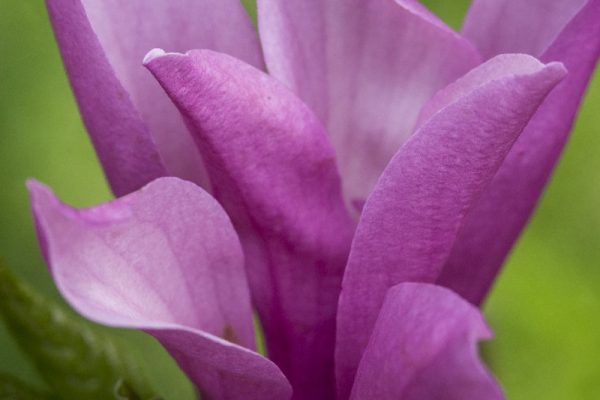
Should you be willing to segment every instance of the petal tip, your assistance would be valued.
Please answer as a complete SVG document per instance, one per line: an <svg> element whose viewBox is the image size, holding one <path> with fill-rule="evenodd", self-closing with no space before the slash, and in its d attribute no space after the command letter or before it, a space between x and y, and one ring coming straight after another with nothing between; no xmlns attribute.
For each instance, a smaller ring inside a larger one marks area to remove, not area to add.
<svg viewBox="0 0 600 400"><path fill-rule="evenodd" d="M166 53L163 49L159 48L155 48L151 50L144 56L143 61L143 65L146 66L156 58L164 56Z"/></svg>
<svg viewBox="0 0 600 400"><path fill-rule="evenodd" d="M36 179L34 178L27 178L25 182L25 185L29 192L31 193L42 190L47 189L47 186L42 183Z"/></svg>
<svg viewBox="0 0 600 400"><path fill-rule="evenodd" d="M27 189L31 200L32 208L37 212L42 203L47 203L52 200L56 201L54 193L48 186L33 178L28 178L25 183Z"/></svg>
<svg viewBox="0 0 600 400"><path fill-rule="evenodd" d="M551 71L558 76L563 77L567 75L568 73L568 68L561 62L555 61L547 64L546 67L549 71Z"/></svg>
<svg viewBox="0 0 600 400"><path fill-rule="evenodd" d="M189 50L184 53L176 52L169 52L164 50L160 48L155 48L151 50L144 56L143 63L144 66L148 67L155 61L167 57L172 58L170 57L177 58L185 58L189 57L192 53L197 53L212 52L209 50L204 49L196 50Z"/></svg>
<svg viewBox="0 0 600 400"><path fill-rule="evenodd" d="M537 74L541 79L545 81L553 88L561 82L568 74L568 70L564 64L560 62L551 62L546 64Z"/></svg>

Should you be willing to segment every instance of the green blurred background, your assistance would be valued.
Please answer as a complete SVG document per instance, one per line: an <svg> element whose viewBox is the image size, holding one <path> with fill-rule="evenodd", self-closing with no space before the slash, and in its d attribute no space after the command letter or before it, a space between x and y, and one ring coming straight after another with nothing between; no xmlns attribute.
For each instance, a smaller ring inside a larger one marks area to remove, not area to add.
<svg viewBox="0 0 600 400"><path fill-rule="evenodd" d="M581 110L573 137L534 218L512 255L485 308L486 314L497 338L483 346L484 354L512 400L538 399L600 399L600 270L597 266L600 259L600 156L600 74L597 73ZM111 197L81 122L64 73L42 1L0 0L0 255L17 275L51 298L60 301L39 254L29 212L24 179L34 177L50 185L66 202L80 206L96 204ZM94 327L113 336L143 361L145 371L166 398L184 400L194 398L191 385L161 348L150 338L140 333ZM39 379L25 358L20 355L4 327L0 324L0 371L9 371L33 383L39 383ZM468 5L468 0L429 0L423 2L457 29Z"/></svg>

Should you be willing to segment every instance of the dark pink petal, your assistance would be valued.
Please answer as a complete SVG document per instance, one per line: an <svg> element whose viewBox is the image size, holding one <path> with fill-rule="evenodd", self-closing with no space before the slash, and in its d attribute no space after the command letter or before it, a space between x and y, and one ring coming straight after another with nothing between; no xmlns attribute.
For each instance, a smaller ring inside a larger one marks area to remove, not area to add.
<svg viewBox="0 0 600 400"><path fill-rule="evenodd" d="M255 31L238 0L174 0L47 0L48 9L61 53L85 123L114 192L119 196L135 190L157 177L169 174L192 180L207 187L208 182L201 158L198 154L178 112L148 72L142 67L142 58L151 49L159 45L178 50L202 47L226 52L257 66L262 65L260 50Z"/></svg>
<svg viewBox="0 0 600 400"><path fill-rule="evenodd" d="M52 274L61 293L72 306L89 319L111 326L141 329L156 337L171 353L183 369L207 396L214 399L290 399L291 390L284 376L273 363L253 351L255 346L250 299L244 270L242 249L234 229L225 212L212 197L194 184L174 178L162 178L127 196L93 208L78 210L60 203L50 190L37 182L28 182L34 214Z"/></svg>
<svg viewBox="0 0 600 400"><path fill-rule="evenodd" d="M438 283L451 288L473 303L481 304L506 257L531 215L568 138L579 105L600 54L600 0L591 0L585 7L567 26L541 58L547 62L556 60L563 62L569 71L568 77L555 88L539 109L503 163L489 188L478 201L476 206L469 214L462 228L454 249Z"/></svg>
<svg viewBox="0 0 600 400"><path fill-rule="evenodd" d="M386 169L364 207L354 239L344 278L338 313L336 353L336 368L340 398L347 398L355 372L387 290L392 286L405 281L435 282L449 254L461 223L470 206L490 181L516 139L547 94L566 75L562 65L555 63L544 65L526 55L511 55L512 63L505 61L504 75L492 74L489 80L456 97L431 117L396 154ZM487 64L479 68L489 69ZM476 70L470 74L479 74Z"/></svg>
<svg viewBox="0 0 600 400"><path fill-rule="evenodd" d="M331 399L333 395L333 360L335 316L340 287L354 226L343 202L334 152L319 121L303 103L275 79L229 56L209 51L193 51L186 54L166 54L157 50L147 56L147 66L152 71L184 115L207 164L215 195L230 215L241 237L247 259L247 268L252 294L264 325L269 355L291 379L296 399Z"/></svg>
<svg viewBox="0 0 600 400"><path fill-rule="evenodd" d="M581 10L588 0L474 0L465 19L462 34L473 42L486 59L502 53L521 53L530 54L538 57L547 49L573 17Z"/></svg>
<svg viewBox="0 0 600 400"><path fill-rule="evenodd" d="M269 72L290 87L313 109L326 125L338 156L338 162L344 182L344 193L350 203L363 202L373 188L382 171L400 146L412 133L420 108L434 93L481 62L479 56L472 46L440 21L415 0L274 0L258 0L259 28Z"/></svg>
<svg viewBox="0 0 600 400"><path fill-rule="evenodd" d="M482 364L477 354L477 340L490 339L491 333L478 309L448 289L428 284L404 283L392 287L388 292L358 370L351 396L352 400L374 399L381 400L503 400L502 391Z"/></svg>

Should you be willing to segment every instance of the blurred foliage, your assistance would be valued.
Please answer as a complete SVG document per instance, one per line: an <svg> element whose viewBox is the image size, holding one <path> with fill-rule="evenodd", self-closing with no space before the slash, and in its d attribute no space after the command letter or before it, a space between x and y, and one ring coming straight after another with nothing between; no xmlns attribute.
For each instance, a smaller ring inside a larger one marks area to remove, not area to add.
<svg viewBox="0 0 600 400"><path fill-rule="evenodd" d="M0 400L56 400L46 393L42 393L37 389L36 389L14 377L7 374L0 373Z"/></svg>
<svg viewBox="0 0 600 400"><path fill-rule="evenodd" d="M497 338L485 345L486 356L511 400L541 399L550 400L592 400L600 398L600 281L600 255L600 158L597 154L600 147L600 77L597 73L581 111L573 137L535 216L511 257L486 306L486 313ZM0 149L2 194L0 200L0 253L17 275L46 295L59 300L39 254L30 217L24 183L26 177L34 177L52 186L64 201L76 205L88 205L109 199L110 195L82 125L63 70L42 1L0 0ZM194 397L192 387L165 351L151 338L142 333L97 327L90 324L92 330L101 331L128 347L132 355L143 363L145 372L164 397L186 400ZM0 325L0 371L8 372L38 386L42 382L5 330ZM457 29L468 5L468 0L425 0L426 5Z"/></svg>
<svg viewBox="0 0 600 400"><path fill-rule="evenodd" d="M53 394L62 399L108 400L112 398L122 400L141 400L156 399L155 393L151 390L148 382L140 372L140 366L107 336L93 331L85 324L66 315L60 307L35 292L17 279L5 266L0 263L0 314L9 330L19 345L23 353L27 355Z"/></svg>

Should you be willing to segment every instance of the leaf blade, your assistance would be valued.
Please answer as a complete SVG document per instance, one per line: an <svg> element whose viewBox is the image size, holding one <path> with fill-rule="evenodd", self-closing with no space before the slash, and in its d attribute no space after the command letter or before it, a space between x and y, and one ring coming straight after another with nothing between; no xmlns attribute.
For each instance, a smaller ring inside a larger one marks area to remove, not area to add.
<svg viewBox="0 0 600 400"><path fill-rule="evenodd" d="M85 324L68 315L57 305L49 302L17 279L4 265L0 264L0 313L6 322L8 329L15 339L21 349L29 358L52 392L65 399L78 398L105 400L115 398L115 388L120 382L126 384L131 399L154 399L154 393L146 382L134 360L129 357L107 336L94 331Z"/></svg>

